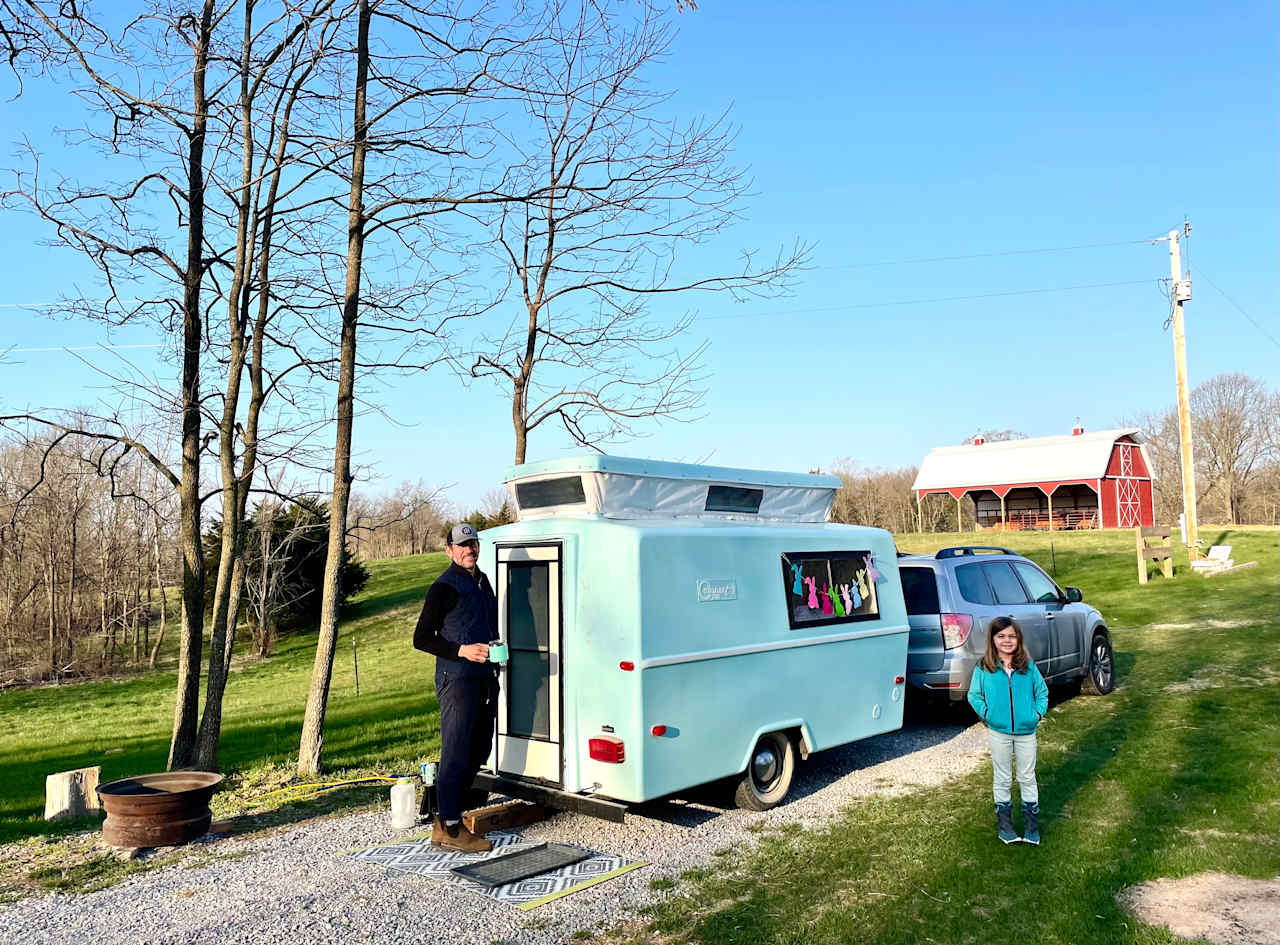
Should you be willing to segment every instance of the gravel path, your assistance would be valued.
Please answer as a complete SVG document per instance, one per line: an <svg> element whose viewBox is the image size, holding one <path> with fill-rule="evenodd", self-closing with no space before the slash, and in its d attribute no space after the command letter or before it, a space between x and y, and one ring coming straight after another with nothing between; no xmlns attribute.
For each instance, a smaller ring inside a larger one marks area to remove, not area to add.
<svg viewBox="0 0 1280 945"><path fill-rule="evenodd" d="M451 886L335 855L342 851L396 840L385 811L369 812L300 825L271 835L206 840L200 847L214 858L142 874L102 892L77 896L51 894L0 907L0 942L188 943L210 945L288 941L302 945L363 942L384 943L429 939L443 943L556 943L568 940L575 931L627 919L635 908L655 899L649 883L713 861L717 852L757 842L751 828L797 821L816 827L833 818L851 799L872 794L896 794L933 786L974 769L986 755L983 727L929 721L811 757L799 770L788 803L765 814L726 809L691 799L648 804L621 826L578 815L562 814L522 830L525 839L566 841L648 862L652 865L526 913Z"/></svg>

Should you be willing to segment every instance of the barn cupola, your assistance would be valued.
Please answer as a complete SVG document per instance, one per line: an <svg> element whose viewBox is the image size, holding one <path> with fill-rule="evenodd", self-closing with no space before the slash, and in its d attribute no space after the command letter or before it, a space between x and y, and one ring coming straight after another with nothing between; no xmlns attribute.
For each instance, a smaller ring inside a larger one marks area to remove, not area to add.
<svg viewBox="0 0 1280 945"><path fill-rule="evenodd" d="M972 442L974 446L981 446L986 442L985 438L982 434L978 434L973 437Z"/></svg>
<svg viewBox="0 0 1280 945"><path fill-rule="evenodd" d="M1084 434L1084 429L1078 417L1072 429L1072 436L1079 436Z"/></svg>

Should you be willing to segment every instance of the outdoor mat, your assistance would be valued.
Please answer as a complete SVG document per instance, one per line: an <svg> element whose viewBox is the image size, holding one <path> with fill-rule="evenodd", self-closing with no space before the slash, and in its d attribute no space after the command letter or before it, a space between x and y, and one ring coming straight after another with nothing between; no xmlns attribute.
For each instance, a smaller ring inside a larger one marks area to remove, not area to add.
<svg viewBox="0 0 1280 945"><path fill-rule="evenodd" d="M562 844L540 844L455 867L450 871L485 886L493 887L515 883L534 876L553 872L588 858L592 852L584 848Z"/></svg>
<svg viewBox="0 0 1280 945"><path fill-rule="evenodd" d="M532 910L549 902L594 886L646 865L645 861L632 861L620 856L584 849L587 858L551 871L497 886L487 887L453 873L454 868L483 861L533 847L517 834L495 830L485 835L493 844L494 849L488 853L470 854L431 847L428 833L383 845L347 852L346 855L392 869L415 874L457 886L524 911Z"/></svg>

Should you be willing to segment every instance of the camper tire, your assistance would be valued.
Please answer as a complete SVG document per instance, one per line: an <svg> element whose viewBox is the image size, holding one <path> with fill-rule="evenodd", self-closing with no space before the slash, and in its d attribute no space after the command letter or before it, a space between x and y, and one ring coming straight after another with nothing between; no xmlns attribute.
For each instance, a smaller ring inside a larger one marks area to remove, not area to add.
<svg viewBox="0 0 1280 945"><path fill-rule="evenodd" d="M790 788L796 765L796 747L791 737L786 732L771 732L760 737L753 749L746 770L738 782L734 795L734 803L738 808L756 811L767 811L782 802Z"/></svg>

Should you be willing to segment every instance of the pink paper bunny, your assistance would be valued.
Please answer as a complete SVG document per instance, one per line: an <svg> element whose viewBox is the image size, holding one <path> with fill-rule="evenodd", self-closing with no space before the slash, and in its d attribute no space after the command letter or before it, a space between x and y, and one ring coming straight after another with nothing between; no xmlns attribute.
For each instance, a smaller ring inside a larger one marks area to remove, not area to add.
<svg viewBox="0 0 1280 945"><path fill-rule="evenodd" d="M809 590L807 602L807 606L811 609L817 609L819 605L816 594L816 578L808 577L804 577L803 582L808 585Z"/></svg>
<svg viewBox="0 0 1280 945"><path fill-rule="evenodd" d="M832 590L828 587L824 585L824 589L822 593L822 613L825 615L831 615L835 612L832 603Z"/></svg>

